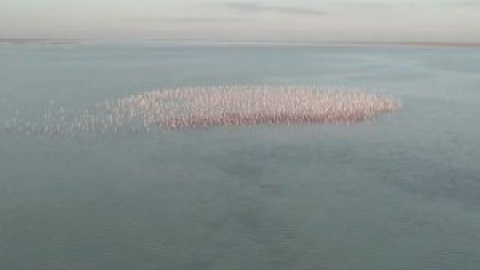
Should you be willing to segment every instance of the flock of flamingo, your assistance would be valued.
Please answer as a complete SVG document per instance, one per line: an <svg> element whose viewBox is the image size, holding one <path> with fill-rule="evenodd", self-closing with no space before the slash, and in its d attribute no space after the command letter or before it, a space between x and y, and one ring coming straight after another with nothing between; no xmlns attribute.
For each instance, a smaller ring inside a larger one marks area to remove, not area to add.
<svg viewBox="0 0 480 270"><path fill-rule="evenodd" d="M169 89L130 96L114 101L107 101L80 112L72 116L68 115L63 109L54 111L50 110L46 112L41 121L33 122L26 121L10 124L8 128L30 134L75 134L80 132L87 133L102 133L128 131L147 131L181 129L190 129L212 127L264 125L269 124L295 125L307 123L324 123L349 124L372 119L381 114L398 110L402 106L400 101L396 98L338 88L317 86L266 86L245 85L238 86L193 87Z"/></svg>

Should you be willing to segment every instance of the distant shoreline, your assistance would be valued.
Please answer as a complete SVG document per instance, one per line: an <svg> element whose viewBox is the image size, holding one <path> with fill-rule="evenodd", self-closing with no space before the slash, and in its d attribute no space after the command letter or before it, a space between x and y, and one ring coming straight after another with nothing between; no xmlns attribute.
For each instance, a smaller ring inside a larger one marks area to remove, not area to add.
<svg viewBox="0 0 480 270"><path fill-rule="evenodd" d="M333 41L317 42L276 41L213 41L191 40L173 40L151 39L127 40L89 40L61 39L21 38L1 39L0 37L0 45L33 45L37 44L44 45L74 45L82 43L92 44L99 43L99 44L106 43L155 43L173 45L189 45L242 46L356 46L391 47L420 47L461 48L480 48L480 42L337 42Z"/></svg>
<svg viewBox="0 0 480 270"><path fill-rule="evenodd" d="M480 42L347 42L337 43L333 42L329 44L335 44L358 45L362 45L385 46L398 46L419 47L450 47L473 48L480 48Z"/></svg>
<svg viewBox="0 0 480 270"><path fill-rule="evenodd" d="M21 45L42 44L50 45L51 43L52 45L57 44L61 45L64 44L76 44L80 41L76 40L64 39L24 39L18 38L20 39L0 39L0 44Z"/></svg>

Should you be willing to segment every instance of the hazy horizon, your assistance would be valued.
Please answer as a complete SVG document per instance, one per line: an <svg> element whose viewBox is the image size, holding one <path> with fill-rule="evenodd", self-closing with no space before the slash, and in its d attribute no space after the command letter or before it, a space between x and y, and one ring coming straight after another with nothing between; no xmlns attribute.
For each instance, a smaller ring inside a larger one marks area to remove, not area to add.
<svg viewBox="0 0 480 270"><path fill-rule="evenodd" d="M215 1L175 0L146 0L142 1L126 0L121 1L107 0L62 0L41 1L37 0L3 0L0 4L0 39L32 38L53 39L152 39L175 40L216 41L315 42L480 42L480 1L428 0L409 1L405 0L352 0L341 1L327 0L314 2L303 0L294 1L282 0L249 1L221 0Z"/></svg>

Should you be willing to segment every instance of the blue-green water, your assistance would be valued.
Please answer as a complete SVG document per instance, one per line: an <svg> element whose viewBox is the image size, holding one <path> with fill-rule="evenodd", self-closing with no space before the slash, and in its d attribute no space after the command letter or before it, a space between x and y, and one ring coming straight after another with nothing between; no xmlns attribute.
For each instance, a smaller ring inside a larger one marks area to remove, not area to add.
<svg viewBox="0 0 480 270"><path fill-rule="evenodd" d="M366 92L394 95L403 100L404 109L370 122L350 126L318 125L237 127L149 133L129 133L69 137L29 135L0 131L0 270L107 269L367 269L480 269L480 49L431 48L256 46L179 46L123 44L58 45L0 46L0 124L15 119L37 119L52 100L70 110L138 93L175 86L205 86L223 84L313 84L354 87Z"/></svg>

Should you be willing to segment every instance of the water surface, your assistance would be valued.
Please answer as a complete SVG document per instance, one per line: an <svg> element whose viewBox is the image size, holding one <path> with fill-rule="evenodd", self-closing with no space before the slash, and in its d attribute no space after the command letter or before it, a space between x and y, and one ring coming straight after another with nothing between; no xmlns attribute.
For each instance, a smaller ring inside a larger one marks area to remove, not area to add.
<svg viewBox="0 0 480 270"><path fill-rule="evenodd" d="M77 45L0 45L0 124L16 119L37 120L52 101L70 110L80 109L102 101L169 87L206 86L223 84L326 85L358 88L362 91L396 96L403 100L404 110L371 121L349 126L319 125L235 127L148 133L66 136L34 136L4 131L0 132L0 268L12 270L37 269L302 269L479 269L480 263L480 98L480 50L468 48L345 47L217 46L179 46L123 44L81 44Z"/></svg>

